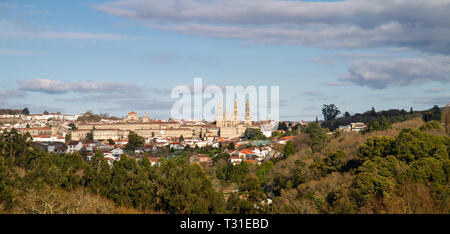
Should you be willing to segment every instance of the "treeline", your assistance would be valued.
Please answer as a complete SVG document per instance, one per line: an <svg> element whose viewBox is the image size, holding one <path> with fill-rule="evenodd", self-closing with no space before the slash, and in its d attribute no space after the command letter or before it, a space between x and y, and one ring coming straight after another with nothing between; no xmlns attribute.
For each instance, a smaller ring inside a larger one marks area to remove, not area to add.
<svg viewBox="0 0 450 234"><path fill-rule="evenodd" d="M370 122L370 121L374 119L379 120L383 117L387 119L388 121L392 123L410 120L417 117L422 116L422 112L414 111L411 109L410 111L394 109L383 111L376 112L374 108L373 109L363 113L357 113L353 115L349 115L347 111L343 116L323 121L321 124L322 127L330 129L332 131L336 129L340 126L346 126L352 123L361 122L366 124Z"/></svg>
<svg viewBox="0 0 450 234"><path fill-rule="evenodd" d="M106 113L95 114L93 111L89 110L82 114L84 115L78 117L77 120L77 121L86 122L98 122L102 120L103 119L115 120L119 120L119 118L112 116Z"/></svg>
<svg viewBox="0 0 450 234"><path fill-rule="evenodd" d="M21 110L19 109L0 109L0 114L19 115L17 114L28 114L30 113L28 109L29 108L25 108Z"/></svg>

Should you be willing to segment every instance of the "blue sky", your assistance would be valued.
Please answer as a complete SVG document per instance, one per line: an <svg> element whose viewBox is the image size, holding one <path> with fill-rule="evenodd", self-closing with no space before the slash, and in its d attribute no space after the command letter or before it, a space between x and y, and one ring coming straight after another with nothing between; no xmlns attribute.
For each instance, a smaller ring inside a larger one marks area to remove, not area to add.
<svg viewBox="0 0 450 234"><path fill-rule="evenodd" d="M172 103L177 100L170 98L170 90L177 85L193 85L193 77L202 77L204 84L225 85L278 85L280 89L280 120L314 120L316 115L321 119L321 105L333 103L343 112L363 112L373 107L378 110L394 108L422 110L436 104L441 106L450 101L449 85L450 77L450 1L395 0L391 1L307 1L248 0L208 1L190 0L140 1L136 0L104 1L46 1L44 5L35 1L0 1L0 108L20 108L29 107L32 112L59 111L66 113L81 113L87 110L121 116L132 110L157 118L169 118Z"/></svg>

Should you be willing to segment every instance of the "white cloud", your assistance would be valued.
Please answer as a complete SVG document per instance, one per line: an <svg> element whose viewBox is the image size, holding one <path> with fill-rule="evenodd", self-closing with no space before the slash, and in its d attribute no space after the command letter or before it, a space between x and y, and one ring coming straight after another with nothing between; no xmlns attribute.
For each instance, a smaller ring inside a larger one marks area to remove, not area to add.
<svg viewBox="0 0 450 234"><path fill-rule="evenodd" d="M131 36L118 34L108 33L98 33L78 31L51 30L42 30L35 27L23 26L4 20L0 20L0 38L7 39L23 38L36 39L55 39L59 40L63 39L80 40L113 40L132 39L136 37Z"/></svg>
<svg viewBox="0 0 450 234"><path fill-rule="evenodd" d="M70 92L96 92L119 93L126 93L132 91L137 91L141 89L137 86L123 83L106 82L86 81L81 81L67 82L54 80L44 79L31 79L29 80L24 80L18 81L20 90L26 91L41 92L52 94L56 94Z"/></svg>
<svg viewBox="0 0 450 234"><path fill-rule="evenodd" d="M383 89L391 85L406 86L412 84L419 84L434 81L445 83L450 82L450 56L424 56L420 58L409 58L377 60L358 60L350 64L347 73L340 78L341 81L347 81L362 86L366 86L377 89Z"/></svg>
<svg viewBox="0 0 450 234"><path fill-rule="evenodd" d="M242 39L262 43L313 45L323 47L353 48L387 46L398 47L411 47L421 50L442 53L449 53L450 43L450 0L392 0L388 1L380 0L351 0L335 2L312 2L269 0L218 0L214 1L200 0L167 0L163 1L149 0L120 0L98 5L97 9L112 15L134 19L154 28L198 36Z"/></svg>
<svg viewBox="0 0 450 234"><path fill-rule="evenodd" d="M26 93L22 91L18 90L1 90L0 88L0 103L1 105L5 105L7 104L7 100L13 98L18 98L25 97L26 95Z"/></svg>
<svg viewBox="0 0 450 234"><path fill-rule="evenodd" d="M336 61L330 59L322 58L312 58L308 60L309 62L318 63L329 65L335 65L336 63Z"/></svg>

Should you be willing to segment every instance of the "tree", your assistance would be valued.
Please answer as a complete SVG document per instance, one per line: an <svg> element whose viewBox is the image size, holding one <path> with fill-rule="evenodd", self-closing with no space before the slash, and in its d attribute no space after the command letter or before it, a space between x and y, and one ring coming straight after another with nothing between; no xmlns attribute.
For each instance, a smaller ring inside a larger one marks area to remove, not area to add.
<svg viewBox="0 0 450 234"><path fill-rule="evenodd" d="M267 138L266 136L262 134L261 130L258 128L259 129L251 128L247 128L244 133L244 137L247 139L252 140L266 140Z"/></svg>
<svg viewBox="0 0 450 234"><path fill-rule="evenodd" d="M65 139L65 141L66 143L71 141L71 134L66 134Z"/></svg>
<svg viewBox="0 0 450 234"><path fill-rule="evenodd" d="M93 131L91 131L86 134L86 139L89 140L93 140Z"/></svg>
<svg viewBox="0 0 450 234"><path fill-rule="evenodd" d="M108 139L108 143L111 145L115 145L115 144L114 140L110 139Z"/></svg>
<svg viewBox="0 0 450 234"><path fill-rule="evenodd" d="M346 118L351 117L351 116L349 112L345 112L344 114L344 118L345 116Z"/></svg>
<svg viewBox="0 0 450 234"><path fill-rule="evenodd" d="M48 115L49 113L46 109L43 113L44 115Z"/></svg>
<svg viewBox="0 0 450 234"><path fill-rule="evenodd" d="M285 122L280 122L277 130L282 130L286 132L289 130L288 127Z"/></svg>
<svg viewBox="0 0 450 234"><path fill-rule="evenodd" d="M13 190L11 186L11 182L9 177L7 174L7 166L5 162L4 157L0 156L0 205L4 204L2 205L7 209L11 208L13 200Z"/></svg>
<svg viewBox="0 0 450 234"><path fill-rule="evenodd" d="M309 134L310 142L308 142L313 152L319 152L326 144L329 140L327 136L326 137L326 133L325 129L321 128L319 124L315 123L311 123L302 129L303 134L304 133Z"/></svg>
<svg viewBox="0 0 450 234"><path fill-rule="evenodd" d="M429 110L424 112L422 116L423 120L426 122L430 121L435 120L439 122L441 121L441 112L440 108L436 105L435 105Z"/></svg>
<svg viewBox="0 0 450 234"><path fill-rule="evenodd" d="M77 130L77 126L73 123L69 123L69 125L67 126L69 126L71 130Z"/></svg>
<svg viewBox="0 0 450 234"><path fill-rule="evenodd" d="M25 115L29 115L30 113L29 109L26 107L25 107L22 111L21 113Z"/></svg>
<svg viewBox="0 0 450 234"><path fill-rule="evenodd" d="M440 108L436 105L435 104L431 110L432 115L432 119L430 120L435 120L439 122L441 121L441 112Z"/></svg>
<svg viewBox="0 0 450 234"><path fill-rule="evenodd" d="M379 121L380 130L385 130L391 128L391 122L387 120L384 116L382 116Z"/></svg>
<svg viewBox="0 0 450 234"><path fill-rule="evenodd" d="M449 133L450 131L450 109L449 104L447 104L444 109L442 113L442 122L447 133Z"/></svg>
<svg viewBox="0 0 450 234"><path fill-rule="evenodd" d="M372 117L376 117L377 115L377 113L374 107L372 107L371 111L370 109L370 114Z"/></svg>
<svg viewBox="0 0 450 234"><path fill-rule="evenodd" d="M329 120L333 120L334 119L341 113L340 110L333 104L329 104L331 105L323 105L322 111L324 118L325 121Z"/></svg>
<svg viewBox="0 0 450 234"><path fill-rule="evenodd" d="M180 135L179 139L179 143L181 143L185 140L184 139L183 135Z"/></svg>
<svg viewBox="0 0 450 234"><path fill-rule="evenodd" d="M320 166L321 170L326 173L336 172L341 170L341 169L345 164L346 152L341 149L340 149L335 152L328 154L323 160Z"/></svg>
<svg viewBox="0 0 450 234"><path fill-rule="evenodd" d="M133 151L134 152L136 148L144 146L145 140L142 136L140 136L132 131L131 130L128 136L128 142L126 146L125 145L125 149L129 151Z"/></svg>
<svg viewBox="0 0 450 234"><path fill-rule="evenodd" d="M293 141L288 141L285 147L284 148L284 155L286 158L293 154L295 151L295 147L293 143L291 142Z"/></svg>

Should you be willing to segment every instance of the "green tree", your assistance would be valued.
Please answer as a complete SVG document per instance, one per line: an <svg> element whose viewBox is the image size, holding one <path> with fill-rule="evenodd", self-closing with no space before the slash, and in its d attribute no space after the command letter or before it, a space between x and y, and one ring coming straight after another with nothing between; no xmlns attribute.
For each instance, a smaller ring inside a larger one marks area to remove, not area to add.
<svg viewBox="0 0 450 234"><path fill-rule="evenodd" d="M285 122L280 122L278 126L278 129L276 130L282 130L286 132L289 130L288 127Z"/></svg>
<svg viewBox="0 0 450 234"><path fill-rule="evenodd" d="M93 140L94 139L93 135L93 131L91 131L86 134L86 139L89 140Z"/></svg>
<svg viewBox="0 0 450 234"><path fill-rule="evenodd" d="M28 108L26 106L21 112L21 114L28 115L30 114L30 112Z"/></svg>
<svg viewBox="0 0 450 234"><path fill-rule="evenodd" d="M330 105L323 105L322 111L324 118L325 121L329 120L333 120L334 119L341 113L339 109L333 104L328 104Z"/></svg>
<svg viewBox="0 0 450 234"><path fill-rule="evenodd" d="M76 125L73 123L69 123L69 125L67 126L69 126L71 130L77 130L78 129Z"/></svg>
<svg viewBox="0 0 450 234"><path fill-rule="evenodd" d="M128 136L128 142L126 146L125 147L126 150L134 152L136 148L144 146L145 140L142 136L140 136L132 131L131 130Z"/></svg>
<svg viewBox="0 0 450 234"><path fill-rule="evenodd" d="M244 137L247 139L252 140L266 140L267 138L266 136L262 134L261 130L258 128L259 129L253 128L247 128L244 133Z"/></svg>
<svg viewBox="0 0 450 234"><path fill-rule="evenodd" d="M335 152L328 154L322 161L320 168L325 174L329 174L330 173L339 171L345 166L346 160L346 152L341 149L340 149Z"/></svg>
<svg viewBox="0 0 450 234"><path fill-rule="evenodd" d="M438 121L434 120L427 122L425 122L420 128L420 130L424 130L437 129L441 129L441 125Z"/></svg>
<svg viewBox="0 0 450 234"><path fill-rule="evenodd" d="M293 141L288 141L284 148L284 155L286 158L293 154L295 151L295 147L293 143L291 142Z"/></svg>
<svg viewBox="0 0 450 234"><path fill-rule="evenodd" d="M326 145L329 140L327 136L326 135L326 130L320 127L320 125L316 123L311 123L302 129L303 134L304 133L309 134L310 142L308 142L313 152L318 152Z"/></svg>

